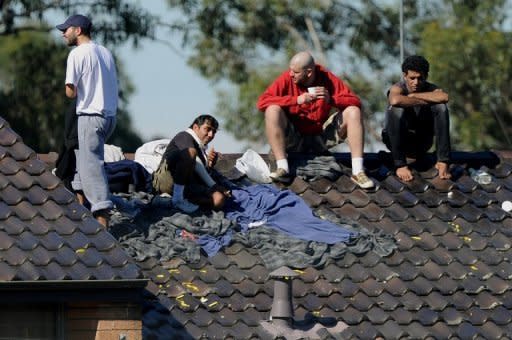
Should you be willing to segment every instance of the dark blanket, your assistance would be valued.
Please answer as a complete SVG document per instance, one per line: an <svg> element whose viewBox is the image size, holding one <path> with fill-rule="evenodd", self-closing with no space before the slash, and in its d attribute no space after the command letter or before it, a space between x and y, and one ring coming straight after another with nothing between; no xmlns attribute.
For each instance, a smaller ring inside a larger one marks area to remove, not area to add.
<svg viewBox="0 0 512 340"><path fill-rule="evenodd" d="M148 171L140 164L131 160L122 160L120 161L106 163L104 165L107 175L110 191L114 193L128 193L130 190L130 184L133 184L133 190L138 192L141 191L151 193L152 191L152 178Z"/></svg>

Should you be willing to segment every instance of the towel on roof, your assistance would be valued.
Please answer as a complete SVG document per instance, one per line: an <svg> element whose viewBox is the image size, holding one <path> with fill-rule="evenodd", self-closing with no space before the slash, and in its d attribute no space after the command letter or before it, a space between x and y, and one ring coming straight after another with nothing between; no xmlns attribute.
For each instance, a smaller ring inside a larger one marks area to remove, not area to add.
<svg viewBox="0 0 512 340"><path fill-rule="evenodd" d="M241 227L243 231L247 231L252 223L263 223L288 235L301 240L323 242L329 244L333 244L341 242L347 242L358 235L357 231L351 230L343 226L314 216L311 209L301 197L289 190L280 190L271 185L254 185L248 187L233 189L231 199L227 200L224 210L227 218L235 220Z"/></svg>

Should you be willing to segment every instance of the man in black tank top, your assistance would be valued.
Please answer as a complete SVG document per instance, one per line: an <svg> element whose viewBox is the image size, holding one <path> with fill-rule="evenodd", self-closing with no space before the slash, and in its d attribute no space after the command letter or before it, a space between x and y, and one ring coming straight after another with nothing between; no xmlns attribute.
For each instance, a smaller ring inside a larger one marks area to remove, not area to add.
<svg viewBox="0 0 512 340"><path fill-rule="evenodd" d="M449 114L447 106L448 94L427 80L429 69L429 63L424 57L415 55L405 59L402 65L403 80L393 85L388 92L388 107L386 111L385 127L382 132L383 141L391 152L396 170L396 175L403 181L411 181L414 176L406 161L407 156L418 160L424 157L433 144L435 138L437 161L436 166L440 179L448 179L452 176L449 171L450 153L451 149L449 131Z"/></svg>

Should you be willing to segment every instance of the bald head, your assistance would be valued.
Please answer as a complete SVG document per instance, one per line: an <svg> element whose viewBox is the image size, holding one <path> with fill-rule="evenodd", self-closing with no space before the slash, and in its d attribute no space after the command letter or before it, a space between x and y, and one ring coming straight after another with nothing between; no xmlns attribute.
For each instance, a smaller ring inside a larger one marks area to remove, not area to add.
<svg viewBox="0 0 512 340"><path fill-rule="evenodd" d="M306 51L303 51L296 54L291 58L290 62L290 66L294 66L295 67L304 69L307 68L313 68L315 64L314 58L313 57L310 53Z"/></svg>
<svg viewBox="0 0 512 340"><path fill-rule="evenodd" d="M289 73L294 83L300 86L308 86L314 81L315 75L315 63L312 55L308 52L303 51L298 53L291 58L289 68L290 69Z"/></svg>

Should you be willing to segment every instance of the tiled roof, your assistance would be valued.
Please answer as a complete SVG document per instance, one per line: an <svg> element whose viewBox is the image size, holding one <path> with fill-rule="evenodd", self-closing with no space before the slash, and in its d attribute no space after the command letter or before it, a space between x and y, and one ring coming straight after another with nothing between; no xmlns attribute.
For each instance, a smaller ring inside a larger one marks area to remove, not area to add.
<svg viewBox="0 0 512 340"><path fill-rule="evenodd" d="M431 166L420 172L414 181L403 184L388 169L385 154L368 154L365 161L370 175L379 184L375 190L367 191L359 189L344 175L334 182L324 179L308 182L296 177L289 189L302 196L312 208L322 207L344 217L352 219L369 230L381 230L396 237L398 247L390 257L380 257L371 251L359 257L349 253L342 259L320 268L310 267L296 271L299 275L293 281L293 307L296 320L315 322L328 328L317 334L319 338L410 338L512 338L512 248L512 217L499 206L504 200L512 200L512 160L498 158L492 152L478 153L453 153L453 179L444 181L435 177L436 171ZM149 339L176 337L210 338L265 339L272 338L262 327L262 322L269 319L273 295L273 282L256 250L234 243L210 259L201 255L200 263L187 263L178 257L164 263L152 258L139 263L146 277L151 279L148 290L158 298L146 305L144 319L144 335ZM488 185L479 185L467 176L466 166L487 165L495 179ZM339 334L328 333L329 325L340 321L348 326ZM350 165L349 154L336 154L338 161L344 166ZM224 156L223 170L228 170L236 157Z"/></svg>
<svg viewBox="0 0 512 340"><path fill-rule="evenodd" d="M143 278L141 271L133 259L124 252L115 238L101 227L86 208L78 204L73 194L66 189L57 177L47 170L46 164L39 160L33 150L26 146L5 120L0 117L0 288L23 282L26 288L27 283L42 284L49 281L70 282L76 281L87 282L107 281L112 282L129 280L135 282Z"/></svg>

